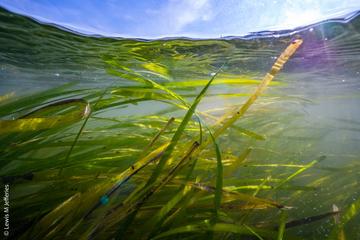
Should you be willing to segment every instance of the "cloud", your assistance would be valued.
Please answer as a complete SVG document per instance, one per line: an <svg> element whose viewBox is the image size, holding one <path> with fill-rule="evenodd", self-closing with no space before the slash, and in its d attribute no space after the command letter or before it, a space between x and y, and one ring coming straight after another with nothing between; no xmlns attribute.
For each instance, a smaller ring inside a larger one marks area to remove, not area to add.
<svg viewBox="0 0 360 240"><path fill-rule="evenodd" d="M168 4L161 10L159 11L161 16L161 21L165 24L167 32L171 32L176 33L181 31L187 26L192 23L199 21L208 21L213 18L213 14L210 2L209 0L199 0L195 1L191 0L169 0Z"/></svg>

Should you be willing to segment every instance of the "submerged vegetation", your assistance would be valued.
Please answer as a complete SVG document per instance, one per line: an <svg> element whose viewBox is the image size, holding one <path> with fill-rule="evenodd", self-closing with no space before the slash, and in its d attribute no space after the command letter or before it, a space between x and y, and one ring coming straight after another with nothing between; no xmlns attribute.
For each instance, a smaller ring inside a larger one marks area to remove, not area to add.
<svg viewBox="0 0 360 240"><path fill-rule="evenodd" d="M222 145L218 138L228 131L237 131L254 140L266 140L262 136L247 129L238 127L232 128L235 122L244 115L269 84L276 74L301 44L301 39L293 41L281 55L253 93L238 107L231 107L219 118L201 111L197 107L213 83L253 83L249 80L240 82L233 79L215 81L222 72L221 66L208 82L182 82L170 85L160 84L116 63L109 63L108 73L136 83L130 86L120 86L115 82L103 91L87 89L70 90L68 85L4 104L0 108L1 114L12 112L16 119L0 121L3 142L11 143L3 148L2 155L7 163L8 172L3 178L4 182L14 184L18 196L14 196L14 205L27 205L26 210L21 210L24 215L23 222L15 228L14 235L22 239L62 238L67 237L79 239L98 238L148 239L181 238L199 239L203 236L223 239L238 235L247 236L251 239L283 239L286 229L340 214L335 211L303 219L287 222L286 212L297 206L289 206L265 196L260 196L260 192L265 189L275 191L286 186L288 190L299 190L294 186L288 185L291 180L313 166L326 156L316 156L309 164L288 166L297 169L290 175L272 183L271 176L266 176L257 184L250 185L237 183L231 172L240 171L253 148L247 148L238 156ZM142 101L162 101L175 107L168 110L168 115L177 109L185 112L184 116L166 120L165 113L124 119L102 116L104 112L129 104L136 104ZM271 226L253 220L252 215L262 211L279 211L279 227ZM168 87L202 87L192 104ZM162 75L166 73L163 67L150 63L146 67ZM353 216L348 212L345 218L335 227L334 232L341 231L341 227ZM350 208L356 212L360 208L356 204ZM290 234L289 239L298 239ZM273 163L274 168L282 166ZM257 182L256 178L247 181ZM20 189L16 189L18 181ZM33 211L39 207L41 211Z"/></svg>
<svg viewBox="0 0 360 240"><path fill-rule="evenodd" d="M286 38L281 41L281 46L290 45L277 57L281 50L265 50L271 54L271 62L262 63L267 70L275 62L269 72L261 79L245 73L236 75L231 69L246 63L245 58L252 59L252 55L242 49L246 54L232 58L220 57L214 62L207 56L202 57L199 48L204 47L203 43L178 40L129 44L124 40L121 46L128 44L126 51L131 52L136 66L129 66L126 61L129 56L101 54L101 58L109 81L100 85L70 81L60 86L26 95L11 91L0 97L0 174L2 183L10 185L11 219L11 237L15 239L339 239L358 239L360 197L355 191L358 187L359 157L348 143L347 135L340 139L346 149L339 153L322 144L330 130L348 131L359 133L359 122L338 116L348 127L317 126L312 114L298 107L316 102L318 98L308 98L300 94L287 94L288 88L300 89L302 84L283 80L285 76L277 75L289 59L293 65L303 65L305 49L297 49L304 43L300 37L293 40ZM236 52L228 42L210 40L205 42L225 54L228 49ZM191 78L174 79L186 64L186 70L207 72ZM172 57L158 62L156 55L161 55L168 50ZM339 167L327 163L338 160L350 159ZM173 59L181 70L170 68ZM201 65L210 66L211 75ZM187 62L198 51L194 62ZM162 48L145 45L161 44ZM171 44L178 46L176 50L169 48ZM351 181L343 175L352 176ZM301 56L292 59L293 54Z"/></svg>

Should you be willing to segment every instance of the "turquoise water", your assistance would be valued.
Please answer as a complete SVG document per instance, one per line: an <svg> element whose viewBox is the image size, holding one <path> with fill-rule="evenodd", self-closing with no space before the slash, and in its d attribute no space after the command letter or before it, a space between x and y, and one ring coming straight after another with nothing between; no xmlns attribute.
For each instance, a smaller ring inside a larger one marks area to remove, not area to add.
<svg viewBox="0 0 360 240"><path fill-rule="evenodd" d="M360 129L360 18L356 17L348 22L326 22L282 36L265 35L243 38L197 40L193 39L163 39L154 41L84 36L39 23L25 17L10 13L2 9L0 13L0 86L0 116L2 120L16 119L40 106L63 99L83 98L90 102L94 110L70 158L64 161L82 122L76 122L65 128L56 128L44 131L8 134L3 132L0 138L0 173L4 184L10 184L11 218L11 237L18 238L32 229L40 219L74 194L85 192L103 179L108 179L135 163L144 147L171 116L181 119L185 112L171 105L166 97L152 95L132 79L136 74L168 87L191 103L204 84L194 85L208 80L222 67L213 85L198 107L198 111L205 113L203 121L211 127L231 107L241 105L269 70L277 57L293 38L301 37L304 43L276 77L265 93L235 125L239 128L248 129L250 133L231 128L219 141L223 156L225 170L232 156L239 156L247 149L252 149L244 164L224 180L224 187L235 188L242 193L253 194L255 190L240 186L269 186L259 192L259 196L279 202L292 208L287 210L288 221L309 217L286 231L285 239L338 239L333 229L340 225L348 239L359 239ZM240 224L246 214L249 226L270 228L278 225L279 210L249 212L241 210L228 212L222 221ZM204 182L212 183L216 171L205 163L199 163L198 172ZM278 188L277 184L308 164L321 157L325 158ZM333 211L333 204L341 210L336 216L342 218L341 224L333 214L315 221L308 218ZM141 184L141 177L133 182L117 197L119 201L130 193L133 185ZM50 238L61 239L70 231L65 227ZM237 239L237 234L214 235L219 239ZM141 232L147 229L141 229L143 219L139 217L133 226ZM178 235L179 240L184 237L196 239L204 237L198 233L194 235ZM88 225L84 224L80 231L68 238L77 239ZM195 123L185 136L190 137L197 129ZM54 173L61 168L65 177L58 179ZM111 69L121 69L121 77L111 74ZM98 97L105 89L104 99L95 107ZM183 226L186 221L174 222L171 228ZM162 205L169 201L162 196L156 200ZM111 233L96 236L97 239L110 238ZM128 238L136 239L139 235L129 233ZM168 139L170 132L161 141ZM243 239L257 239L252 236Z"/></svg>

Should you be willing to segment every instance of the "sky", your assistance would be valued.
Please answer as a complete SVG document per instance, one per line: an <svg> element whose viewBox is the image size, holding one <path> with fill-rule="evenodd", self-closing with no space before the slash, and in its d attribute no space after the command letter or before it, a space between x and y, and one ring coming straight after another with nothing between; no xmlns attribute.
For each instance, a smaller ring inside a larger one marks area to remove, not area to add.
<svg viewBox="0 0 360 240"><path fill-rule="evenodd" d="M0 0L0 5L11 11L32 17L45 23L54 23L85 34L98 34L108 36L146 38L150 39L168 37L217 38L227 36L243 36L252 32L268 30L276 30L289 29L314 23L331 18L343 16L360 9L360 0Z"/></svg>

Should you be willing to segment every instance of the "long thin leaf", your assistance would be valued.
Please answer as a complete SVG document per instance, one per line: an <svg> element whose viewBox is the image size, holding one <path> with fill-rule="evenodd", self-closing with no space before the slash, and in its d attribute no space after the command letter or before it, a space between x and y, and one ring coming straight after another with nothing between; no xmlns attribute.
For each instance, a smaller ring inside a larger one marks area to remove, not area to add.
<svg viewBox="0 0 360 240"><path fill-rule="evenodd" d="M294 178L300 174L313 166L319 162L325 159L326 157L327 156L322 156L315 160L314 160L308 164L298 170L294 173L289 176L278 184L275 188L276 189L280 187Z"/></svg>
<svg viewBox="0 0 360 240"><path fill-rule="evenodd" d="M160 234L153 238L151 239L154 240L159 239L170 236L175 235L187 233L203 233L207 231L220 232L225 232L237 234L241 235L250 236L254 235L252 231L247 227L239 225L223 223L218 223L213 225L205 224L189 225L172 229L166 232ZM256 229L255 232L261 236L272 239L275 239L276 235L276 233L275 232L258 229Z"/></svg>

